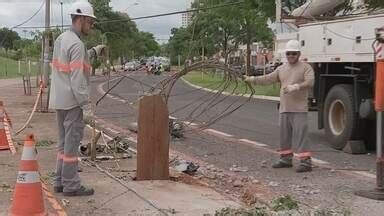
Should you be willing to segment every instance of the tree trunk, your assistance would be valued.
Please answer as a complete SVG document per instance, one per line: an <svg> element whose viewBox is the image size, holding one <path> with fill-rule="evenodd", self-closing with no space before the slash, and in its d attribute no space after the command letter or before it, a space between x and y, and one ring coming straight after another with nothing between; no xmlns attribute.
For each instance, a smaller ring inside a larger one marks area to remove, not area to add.
<svg viewBox="0 0 384 216"><path fill-rule="evenodd" d="M223 56L225 61L224 62L225 65L227 65L228 59L228 42L227 37L225 37L224 42L223 46L224 45L223 49L224 51L224 56Z"/></svg>
<svg viewBox="0 0 384 216"><path fill-rule="evenodd" d="M96 68L94 67L92 67L92 71L91 75L94 76L96 75Z"/></svg>

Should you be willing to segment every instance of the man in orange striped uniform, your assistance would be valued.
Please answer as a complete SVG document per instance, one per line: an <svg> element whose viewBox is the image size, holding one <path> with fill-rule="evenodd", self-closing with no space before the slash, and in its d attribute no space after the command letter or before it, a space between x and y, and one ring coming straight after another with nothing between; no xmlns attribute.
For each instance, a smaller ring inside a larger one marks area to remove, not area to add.
<svg viewBox="0 0 384 216"><path fill-rule="evenodd" d="M296 145L300 163L296 170L298 172L308 172L312 170L311 155L307 139L308 127L307 123L308 99L309 91L314 84L314 71L310 65L299 61L300 54L299 43L297 40L292 40L287 43L287 46L285 52L288 63L285 64L279 67L273 72L264 76L253 77L245 76L245 81L254 84L266 84L281 83L280 98L280 160L271 166L274 168L287 168L292 167L292 162L293 154L292 145Z"/></svg>
<svg viewBox="0 0 384 216"><path fill-rule="evenodd" d="M95 190L81 186L78 171L78 147L83 137L83 133L85 125L83 119L83 111L87 111L90 105L89 94L89 77L91 68L89 58L101 54L105 46L101 45L95 47L87 51L85 46L81 39L83 35L88 35L93 27L96 18L94 15L92 6L85 0L80 0L72 4L71 12L72 24L70 29L59 36L55 42L54 47L52 65L52 73L50 103L50 108L56 110L59 136L57 161L54 188L55 192L62 192L66 196L79 196L92 195Z"/></svg>

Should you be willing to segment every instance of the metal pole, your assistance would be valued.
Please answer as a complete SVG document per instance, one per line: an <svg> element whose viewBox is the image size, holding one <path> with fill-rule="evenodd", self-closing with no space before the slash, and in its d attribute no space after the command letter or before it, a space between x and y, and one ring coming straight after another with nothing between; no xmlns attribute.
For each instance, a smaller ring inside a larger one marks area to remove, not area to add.
<svg viewBox="0 0 384 216"><path fill-rule="evenodd" d="M61 21L62 29L62 33L64 31L63 26L63 2L62 1L60 2L61 8Z"/></svg>
<svg viewBox="0 0 384 216"><path fill-rule="evenodd" d="M181 65L181 58L179 54L178 56L178 65L179 69Z"/></svg>
<svg viewBox="0 0 384 216"><path fill-rule="evenodd" d="M44 87L47 87L49 90L49 80L50 62L49 53L50 45L49 47L50 37L50 0L46 0L45 21L45 29L44 46L43 65L43 79ZM47 105L45 108L46 112L48 110L49 98L47 98Z"/></svg>
<svg viewBox="0 0 384 216"><path fill-rule="evenodd" d="M48 85L49 71L49 65L50 61L49 56L49 44L50 36L49 38L50 26L50 0L46 0L45 21L45 28L44 47L44 53L43 57L44 61L43 73L44 83L46 87Z"/></svg>
<svg viewBox="0 0 384 216"><path fill-rule="evenodd" d="M384 200L384 164L383 149L384 139L383 135L384 125L383 113L384 109L384 87L383 83L384 79L384 61L380 56L380 59L378 58L380 53L376 53L380 50L376 48L375 53L376 66L375 89L375 107L377 118L377 137L376 144L377 142L376 151L376 186L373 190L363 191L359 191L355 192L356 195L376 200ZM383 48L384 44L384 27L376 30L376 38Z"/></svg>
<svg viewBox="0 0 384 216"><path fill-rule="evenodd" d="M31 62L32 61L28 60L28 66L27 83L28 91L28 95L31 95L31 76L30 78L31 72Z"/></svg>
<svg viewBox="0 0 384 216"><path fill-rule="evenodd" d="M383 131L384 127L383 126L384 121L383 120L383 112L378 112L377 115L377 163L376 161L377 169L377 189L382 190L384 189L384 169L383 150L383 146L384 142Z"/></svg>

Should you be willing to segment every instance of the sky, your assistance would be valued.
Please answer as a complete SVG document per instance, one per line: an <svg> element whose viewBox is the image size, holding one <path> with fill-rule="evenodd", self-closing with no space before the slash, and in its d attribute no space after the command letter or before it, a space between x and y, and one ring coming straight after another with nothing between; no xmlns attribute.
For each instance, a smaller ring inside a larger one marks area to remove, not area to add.
<svg viewBox="0 0 384 216"><path fill-rule="evenodd" d="M111 0L111 5L113 10L125 12L132 18L136 17L184 10L189 7L192 0ZM0 27L12 27L26 20L34 14L42 5L45 0L0 0ZM164 43L168 39L172 28L181 26L181 14L176 15L136 21L139 30L153 33L158 42ZM60 0L51 0L51 25L61 25L61 13ZM23 26L44 26L45 10L45 6L43 6L41 11L29 22ZM63 4L64 24L70 24L70 16L68 15L70 6L74 1L72 0L62 0ZM30 37L29 33L21 30L17 30L21 37Z"/></svg>

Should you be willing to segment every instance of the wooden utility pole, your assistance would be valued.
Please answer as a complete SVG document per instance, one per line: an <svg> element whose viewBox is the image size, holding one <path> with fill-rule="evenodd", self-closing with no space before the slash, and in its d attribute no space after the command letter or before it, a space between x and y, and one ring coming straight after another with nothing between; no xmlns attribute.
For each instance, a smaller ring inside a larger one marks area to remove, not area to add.
<svg viewBox="0 0 384 216"><path fill-rule="evenodd" d="M139 106L138 129L137 161L137 180L168 180L169 178L169 115L166 103L161 95L151 95L149 96L144 96L140 101Z"/></svg>

